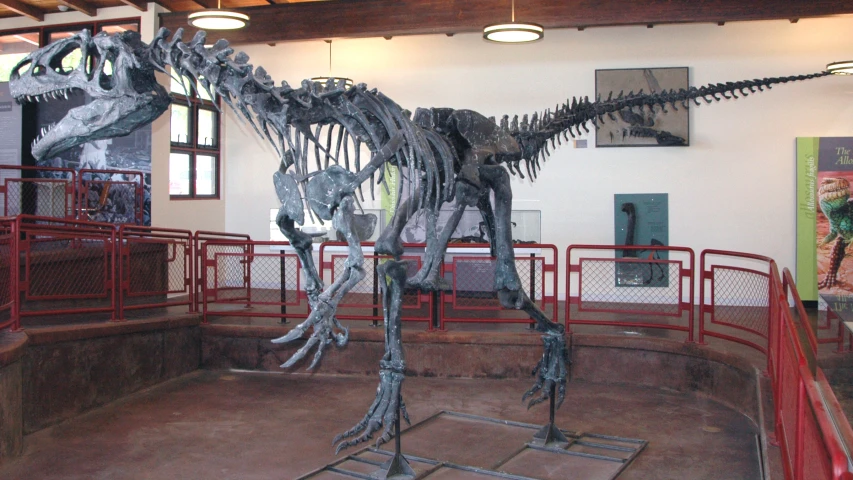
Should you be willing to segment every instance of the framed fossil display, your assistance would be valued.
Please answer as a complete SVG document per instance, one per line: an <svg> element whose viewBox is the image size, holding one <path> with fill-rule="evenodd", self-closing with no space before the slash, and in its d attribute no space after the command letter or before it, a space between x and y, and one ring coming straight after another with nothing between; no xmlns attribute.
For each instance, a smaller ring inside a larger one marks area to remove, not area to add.
<svg viewBox="0 0 853 480"><path fill-rule="evenodd" d="M645 107L625 107L604 118L604 122L600 123L596 135L596 147L653 146L689 146L689 126L688 109L679 104L674 106L667 105L665 110L659 107L652 109ZM662 68L610 69L596 70L596 97L603 100L636 94L657 94L671 90L677 91L688 88L688 67L683 67Z"/></svg>

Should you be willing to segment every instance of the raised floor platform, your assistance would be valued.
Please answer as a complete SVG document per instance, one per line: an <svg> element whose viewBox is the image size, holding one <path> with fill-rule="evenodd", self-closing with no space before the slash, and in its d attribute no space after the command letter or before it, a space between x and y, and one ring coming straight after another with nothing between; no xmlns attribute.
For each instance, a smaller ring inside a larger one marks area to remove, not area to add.
<svg viewBox="0 0 853 480"><path fill-rule="evenodd" d="M361 419L376 389L376 379L364 376L348 376L200 371L164 383L27 436L23 456L0 466L0 478L81 479L294 479L336 460L331 442L332 437ZM645 439L650 443L618 479L752 479L761 477L755 425L742 414L704 396L656 388L571 382L565 403L556 417L562 429ZM541 423L548 417L545 405L528 411L519 399L529 385L528 380L452 379L414 377L406 380L403 393L414 424L444 409L528 423ZM435 431L436 442L450 441L452 432ZM564 478L573 478L569 471Z"/></svg>

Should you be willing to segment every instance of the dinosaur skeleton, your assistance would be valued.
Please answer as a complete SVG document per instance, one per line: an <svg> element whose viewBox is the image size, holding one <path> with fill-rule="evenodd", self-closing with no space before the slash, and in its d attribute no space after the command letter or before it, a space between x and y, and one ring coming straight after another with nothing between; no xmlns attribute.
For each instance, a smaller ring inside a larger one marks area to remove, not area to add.
<svg viewBox="0 0 853 480"><path fill-rule="evenodd" d="M383 268L392 282L382 288L386 314L386 352L380 363L380 380L376 398L363 420L337 438L338 450L367 440L385 426L379 442L388 440L399 410L405 414L400 393L405 369L398 315L392 313L399 304L402 282L428 292L447 288L438 271L450 236L467 206L477 206L484 218L493 255L497 261L495 288L503 307L523 310L536 321L536 329L543 334L544 355L533 371L537 381L522 397L531 398L528 407L558 395L558 405L565 397L568 356L563 326L548 319L523 290L514 263L510 223L511 200L510 174L536 177L542 161L561 141L584 133L618 113L674 109L748 95L776 84L824 76L829 73L752 80L651 93L621 93L594 100L574 98L550 110L496 122L474 111L443 108L419 109L412 115L378 91L362 84L349 88L331 81L323 84L304 81L296 89L283 81L278 87L262 67L253 68L246 53L235 53L223 39L205 48L206 34L199 31L191 41L183 42L180 29L172 36L163 28L148 46L133 32L92 36L85 31L32 52L12 70L10 92L20 102L57 99L74 89L83 89L94 101L73 111L35 142L31 153L40 159L89 141L123 135L154 120L169 107L169 94L156 82L154 72L167 70L214 95L245 118L255 131L273 145L280 157L280 168L272 175L281 206L275 221L296 251L307 277L306 288L311 315L276 343L292 342L312 330L306 342L282 367L292 366L316 347L309 369L316 365L330 342L343 347L349 336L334 315L341 298L365 275L363 254L352 222L364 184L386 186L386 169L397 168L405 180L399 184L398 193L409 193L399 204L391 224L376 242L376 252L399 259L404 250L399 235L412 215L425 214L429 238L423 266L415 276L405 281L405 270L395 263ZM344 273L325 289L312 258L311 236L299 230L305 211L331 223L349 244ZM436 235L438 209L453 200L456 207L440 235ZM79 64L68 72L61 68L63 59L78 50L82 53ZM362 144L371 153L365 162L360 155Z"/></svg>

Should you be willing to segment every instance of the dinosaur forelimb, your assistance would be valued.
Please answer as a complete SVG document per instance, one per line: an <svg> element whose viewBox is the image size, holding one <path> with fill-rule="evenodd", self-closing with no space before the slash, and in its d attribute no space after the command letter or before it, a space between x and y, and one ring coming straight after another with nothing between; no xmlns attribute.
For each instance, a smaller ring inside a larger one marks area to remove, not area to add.
<svg viewBox="0 0 853 480"><path fill-rule="evenodd" d="M336 454L344 449L372 439L372 435L384 427L382 435L376 442L377 446L390 440L394 423L397 418L398 408L404 420L409 423L409 419L401 393L401 388L405 375L405 361L402 344L401 325L402 295L407 273L407 262L389 260L378 267L383 298L385 326L385 353L380 363L380 380L375 399L362 420L349 430L335 437L332 443L337 443ZM389 282L384 281L387 275Z"/></svg>
<svg viewBox="0 0 853 480"><path fill-rule="evenodd" d="M830 288L836 285L837 281L837 274L843 259L845 255L845 251L847 244L843 238L839 236L834 243L830 257L828 270L823 280L818 283L818 289Z"/></svg>
<svg viewBox="0 0 853 480"><path fill-rule="evenodd" d="M312 312L306 320L282 337L272 340L273 343L287 343L302 337L309 327L313 328L313 332L305 344L281 366L286 369L303 358L313 346L317 345L317 350L309 369L313 369L318 363L326 346L334 340L340 348L348 342L348 330L341 325L335 316L337 306L341 300L365 275L363 268L364 259L357 236L353 230L354 199L352 195L347 195L342 198L335 211L332 225L346 238L349 252L343 273L311 304Z"/></svg>

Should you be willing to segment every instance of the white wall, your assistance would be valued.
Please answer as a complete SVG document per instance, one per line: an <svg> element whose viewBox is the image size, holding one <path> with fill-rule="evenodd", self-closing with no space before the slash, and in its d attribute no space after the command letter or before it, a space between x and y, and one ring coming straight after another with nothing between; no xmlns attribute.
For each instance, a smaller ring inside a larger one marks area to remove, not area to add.
<svg viewBox="0 0 853 480"><path fill-rule="evenodd" d="M513 179L514 208L542 210L543 242L556 244L562 254L570 243L613 244L613 194L618 193L669 193L670 244L700 249L715 248L765 254L792 269L795 264L795 136L853 136L853 78L833 77L774 87L772 91L690 110L690 147L599 148L575 149L564 144L544 166L538 182ZM818 72L829 62L853 57L853 17L804 20L794 24L784 21L672 26L608 28L548 31L543 42L521 46L490 45L474 34L421 36L334 41L334 72L380 90L406 108L444 106L475 109L486 115L521 114L551 108L570 95L594 95L594 69L681 66L690 66L690 85ZM270 179L279 162L271 149L229 111L225 148L227 160L225 230L247 233L258 239L268 238L268 209L278 207ZM296 85L304 78L328 73L328 46L320 41L244 46L254 65L263 65L277 83L284 79Z"/></svg>

